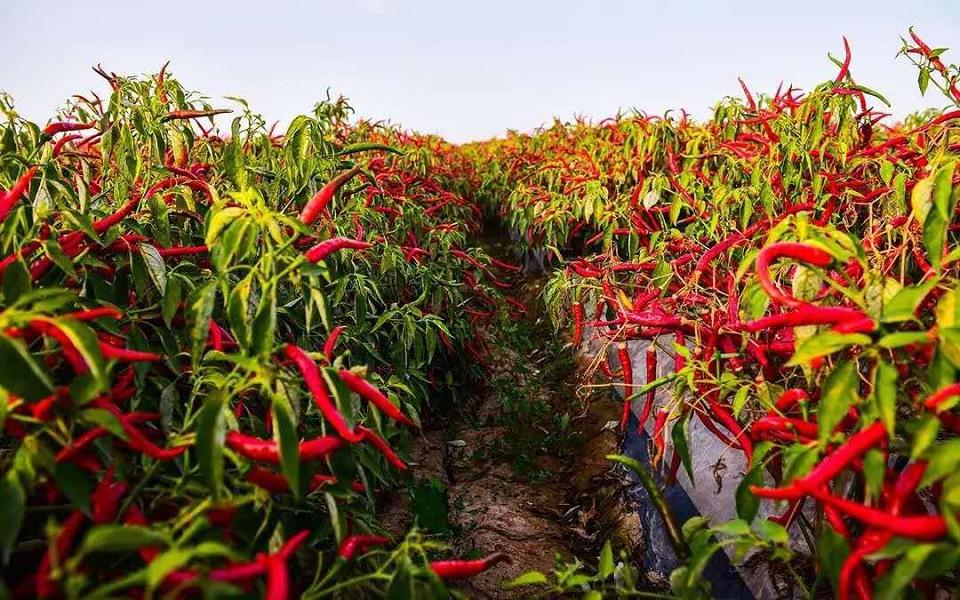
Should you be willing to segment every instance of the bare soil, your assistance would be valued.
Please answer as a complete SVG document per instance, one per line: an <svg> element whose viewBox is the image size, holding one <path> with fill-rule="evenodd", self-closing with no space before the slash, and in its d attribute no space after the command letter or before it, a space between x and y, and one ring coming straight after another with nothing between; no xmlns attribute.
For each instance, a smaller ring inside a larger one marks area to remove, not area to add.
<svg viewBox="0 0 960 600"><path fill-rule="evenodd" d="M482 555L497 551L506 552L514 561L466 582L461 591L473 599L530 598L533 589L504 589L504 584L529 569L550 573L558 559L578 558L592 564L606 538L639 558L643 538L638 517L621 503L622 480L614 474L606 455L617 453L620 441L615 425L620 410L607 394L578 400L575 391L585 368L570 356L569 342L556 337L539 296L544 280L530 276L519 281L513 293L530 307L521 328L525 344L491 329L489 377L476 384L469 402L447 420L427 428L411 447L416 486L440 482L445 490L450 532L447 538L457 555ZM414 520L410 494L400 491L388 501L382 518L389 530L401 535ZM544 413L518 429L512 420L519 398L520 403L544 407ZM557 417L569 413L568 429L553 439L549 435ZM555 359L559 351L569 358L558 368Z"/></svg>

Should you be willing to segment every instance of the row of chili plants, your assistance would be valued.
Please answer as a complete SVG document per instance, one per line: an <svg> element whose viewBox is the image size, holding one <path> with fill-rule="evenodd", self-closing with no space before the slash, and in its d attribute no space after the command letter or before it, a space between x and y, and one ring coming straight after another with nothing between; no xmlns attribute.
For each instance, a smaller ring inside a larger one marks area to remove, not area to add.
<svg viewBox="0 0 960 600"><path fill-rule="evenodd" d="M850 598L928 596L960 585L960 474L960 418L952 409L959 397L957 198L960 193L960 72L911 30L900 53L917 66L921 93L940 89L950 106L892 121L883 96L856 81L847 39L832 78L808 91L779 87L773 95L755 95L742 81L743 97L721 100L710 119L699 123L682 111L659 117L633 112L599 122L556 123L542 130L464 147L482 173L477 192L489 209L514 228L529 249L548 251L558 268L543 294L558 323L572 328L575 348L591 332L603 343L593 362L600 378L624 389L623 428L636 401L640 425L652 433L651 461L669 483L690 463L689 422L700 420L730 452L743 453L749 465L734 495L738 520L715 524L698 517L670 529L677 553L686 561L670 578L673 593L691 597L709 593L701 576L711 554L729 547L738 560L763 554L793 574L792 589ZM628 341L647 340L644 374L632 372ZM674 356L670 375L658 377L658 349ZM769 519L757 517L761 502L774 504L781 513ZM658 403L656 389L670 388L669 401Z"/></svg>
<svg viewBox="0 0 960 600"><path fill-rule="evenodd" d="M376 522L378 492L400 483L409 467L403 450L420 425L420 416L459 399L462 381L486 359L486 329L524 307L503 293L514 266L491 259L468 242L480 224L480 208L448 182L461 179L473 165L441 140L362 121L352 123L346 102L327 99L280 133L239 99L228 99L233 109L215 107L162 71L154 77L125 77L96 68L109 85L109 95L76 95L45 127L20 118L8 96L0 97L0 291L0 556L4 591L19 597L172 597L229 593L281 599L299 592L309 597L397 594L397 598L446 594L443 581L477 574L504 559L442 560L443 546L413 533L405 540L389 539Z"/></svg>

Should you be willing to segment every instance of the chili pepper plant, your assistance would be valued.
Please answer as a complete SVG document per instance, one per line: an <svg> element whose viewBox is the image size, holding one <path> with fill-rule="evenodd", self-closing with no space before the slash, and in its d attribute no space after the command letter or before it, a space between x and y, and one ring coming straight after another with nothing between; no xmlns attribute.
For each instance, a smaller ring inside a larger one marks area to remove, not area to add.
<svg viewBox="0 0 960 600"><path fill-rule="evenodd" d="M9 96L0 98L0 430L0 550L4 592L17 597L157 597L238 592L279 600L303 592L316 598L407 589L407 595L445 595L442 580L478 573L499 562L442 560L442 545L413 535L406 540L387 539L375 518L378 494L406 477L405 449L427 413L459 399L463 379L487 353L487 329L518 308L504 303L507 271L468 243L482 213L474 201L443 182L472 166L441 140L348 118L352 111L343 99L328 99L279 132L237 98L224 107L182 87L164 67L155 77L124 77L97 67L110 93L76 95L46 126L19 117Z"/></svg>

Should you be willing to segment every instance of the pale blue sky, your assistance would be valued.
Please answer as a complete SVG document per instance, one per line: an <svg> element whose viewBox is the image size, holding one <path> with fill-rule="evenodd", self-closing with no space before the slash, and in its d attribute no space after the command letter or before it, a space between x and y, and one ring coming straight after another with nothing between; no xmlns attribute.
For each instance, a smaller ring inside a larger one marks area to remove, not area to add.
<svg viewBox="0 0 960 600"><path fill-rule="evenodd" d="M100 61L110 70L128 73L154 72L169 58L172 72L187 86L212 96L241 95L269 119L285 120L310 109L329 87L348 96L360 116L390 119L412 129L439 133L456 142L484 138L511 128L529 130L557 115L567 119L577 113L601 119L622 107L639 107L655 113L681 107L702 116L718 98L739 93L737 75L758 90L772 92L781 79L807 88L836 74L825 53L842 54L841 34L849 36L854 54L852 73L858 81L888 95L898 116L922 106L943 104L935 92L921 100L913 67L895 55L908 26L912 24L932 45L956 47L947 57L960 64L960 0L932 0L703 2L553 1L451 1L375 0L300 3L277 0L218 2L166 0L141 1L86 1L0 0L0 88L13 94L22 115L44 121L70 93L105 87L89 68Z"/></svg>

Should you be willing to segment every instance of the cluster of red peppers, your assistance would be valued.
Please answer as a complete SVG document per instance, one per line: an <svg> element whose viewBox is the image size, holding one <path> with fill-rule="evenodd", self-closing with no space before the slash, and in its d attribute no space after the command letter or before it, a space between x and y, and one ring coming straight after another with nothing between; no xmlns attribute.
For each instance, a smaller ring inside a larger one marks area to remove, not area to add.
<svg viewBox="0 0 960 600"><path fill-rule="evenodd" d="M756 519L756 505L742 500L743 495L786 501L784 512L770 519L800 538L805 504L824 522L808 533L837 537L846 557L818 556L823 573L839 572L835 592L841 597L867 598L901 565L903 539L929 544L930 553L957 549L960 481L945 464L956 464L959 417L951 411L960 359L954 336L958 253L955 221L960 182L960 109L916 115L898 123L874 107L887 101L852 78L850 45L846 38L836 77L806 93L792 87L758 99L741 80L744 98L721 101L711 121L628 113L596 124L579 121L469 147L479 169L487 168L484 199L533 248L551 248L562 263L547 292L565 299L555 318L571 325L573 347L592 354L596 374L623 393L622 429L636 404L639 423L652 437L651 459L672 483L697 448L686 442L690 421L695 418L727 448L744 455L749 474L737 501L741 519ZM960 107L956 71L912 31L902 51L922 68L921 83L935 74L947 98ZM927 592L958 564L945 560L905 578ZM643 345L644 380L635 373L631 355Z"/></svg>
<svg viewBox="0 0 960 600"><path fill-rule="evenodd" d="M144 594L145 590L191 597L199 586L230 584L278 600L302 591L311 573L294 565L327 552L347 562L390 540L371 532L334 538L334 529L378 530L369 517L372 494L394 483L407 464L395 444L406 440L405 428L419 428L418 409L450 383L434 373L485 355L485 326L523 306L503 293L518 268L468 246L482 216L476 204L450 188L457 164L470 164L437 140L343 119L350 107L330 101L323 116L298 118L283 136L265 128L255 116L238 117L227 136L215 130L213 117L231 112L196 102L164 70L154 79L125 78L96 68L111 86L112 98L76 96L57 120L42 128L17 118L0 126L6 160L0 173L0 506L5 518L0 543L5 583L16 597ZM436 561L422 566L442 580L477 575L505 558L495 554L486 560ZM389 310L401 304L428 317L439 347L411 338L406 319ZM433 164L422 148L449 159Z"/></svg>

